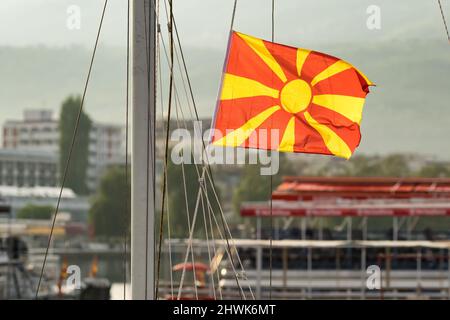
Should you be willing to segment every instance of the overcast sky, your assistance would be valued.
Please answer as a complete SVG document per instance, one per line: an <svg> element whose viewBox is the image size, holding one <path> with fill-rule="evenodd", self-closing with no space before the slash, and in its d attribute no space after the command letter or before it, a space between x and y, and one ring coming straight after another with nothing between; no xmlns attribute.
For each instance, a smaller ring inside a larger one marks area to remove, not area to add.
<svg viewBox="0 0 450 320"><path fill-rule="evenodd" d="M276 0L276 39L296 45L320 42L332 42L373 41L393 37L411 38L424 36L442 39L444 30L436 1L428 0ZM104 0L0 0L0 45L42 45L57 46L79 44L91 46ZM229 27L233 0L174 0L175 13L185 45L204 47L222 47ZM239 0L238 4L235 23L235 29L266 38L270 37L270 0ZM109 0L109 6L105 21L102 43L109 45L125 45L126 0ZM367 29L366 22L368 15L365 10L371 5L379 5L381 12L382 30L371 31ZM78 5L81 11L81 30L70 30L66 27L68 16L67 10L72 5ZM450 1L443 1L444 8L450 13Z"/></svg>

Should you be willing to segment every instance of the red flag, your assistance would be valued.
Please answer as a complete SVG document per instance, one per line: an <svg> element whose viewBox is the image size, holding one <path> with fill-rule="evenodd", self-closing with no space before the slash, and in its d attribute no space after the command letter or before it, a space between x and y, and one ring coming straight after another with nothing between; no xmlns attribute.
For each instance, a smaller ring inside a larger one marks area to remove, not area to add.
<svg viewBox="0 0 450 320"><path fill-rule="evenodd" d="M219 99L214 121L213 145L277 150L285 152L314 153L340 156L348 159L360 143L360 125L365 98L372 84L367 77L349 63L325 54L309 50L296 48L263 40L237 32L232 32L230 39ZM277 131L278 135L272 135L271 131Z"/></svg>

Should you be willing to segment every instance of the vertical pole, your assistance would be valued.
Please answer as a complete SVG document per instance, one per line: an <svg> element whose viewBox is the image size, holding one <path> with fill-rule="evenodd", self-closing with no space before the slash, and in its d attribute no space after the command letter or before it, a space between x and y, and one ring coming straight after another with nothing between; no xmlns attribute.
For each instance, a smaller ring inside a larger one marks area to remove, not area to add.
<svg viewBox="0 0 450 320"><path fill-rule="evenodd" d="M320 218L319 216L318 225L319 234L318 236L319 240L323 241L323 218Z"/></svg>
<svg viewBox="0 0 450 320"><path fill-rule="evenodd" d="M155 52L156 18L154 8L154 0L132 0L131 20L132 40L132 132L131 203L131 279L132 299L143 300L154 299L154 245L155 183L154 150L155 100Z"/></svg>
<svg viewBox="0 0 450 320"><path fill-rule="evenodd" d="M9 300L10 298L10 294L11 282L10 284L11 277L11 273L14 269L10 267L12 266L11 262L12 258L7 255L7 260L8 264L7 264L6 285L6 299ZM8 218L7 225L7 240L6 245L7 243L7 249L9 249L8 246L8 240L11 244L12 238L11 228L12 222L12 209L11 207L8 213L7 220ZM9 250L6 252L9 253Z"/></svg>
<svg viewBox="0 0 450 320"><path fill-rule="evenodd" d="M275 228L274 232L274 236L275 240L279 240L280 239L280 235L279 230L280 229L279 224L279 219L275 219L274 217Z"/></svg>
<svg viewBox="0 0 450 320"><path fill-rule="evenodd" d="M365 299L366 293L366 285L365 281L366 271L366 263L367 265L366 258L366 245L365 243L361 249L361 299ZM362 228L362 240L365 241L367 240L367 217L363 217Z"/></svg>
<svg viewBox="0 0 450 320"><path fill-rule="evenodd" d="M416 257L417 265L416 274L417 280L416 293L418 297L421 295L421 275L422 267L421 262L422 258L421 247L418 247L417 249L417 253Z"/></svg>
<svg viewBox="0 0 450 320"><path fill-rule="evenodd" d="M301 232L302 240L306 240L307 223L307 219L308 218L305 217L301 218Z"/></svg>
<svg viewBox="0 0 450 320"><path fill-rule="evenodd" d="M347 241L352 241L352 217L348 217L347 220Z"/></svg>
<svg viewBox="0 0 450 320"><path fill-rule="evenodd" d="M307 255L307 269L308 287L308 298L311 299L312 297L312 278L311 280L312 273L311 275L312 267L312 247L309 246L308 248Z"/></svg>
<svg viewBox="0 0 450 320"><path fill-rule="evenodd" d="M406 226L407 230L406 229L407 233L407 240L411 240L411 236L412 222L413 222L411 217L406 217L407 221L405 222L407 222Z"/></svg>
<svg viewBox="0 0 450 320"><path fill-rule="evenodd" d="M283 287L284 291L287 291L287 287L288 271L288 247L284 247L282 250L282 255L283 273Z"/></svg>
<svg viewBox="0 0 450 320"><path fill-rule="evenodd" d="M390 290L391 266L391 248L389 247L387 247L385 252L386 252L385 256L386 256L385 260L386 266L385 286L386 289Z"/></svg>
<svg viewBox="0 0 450 320"><path fill-rule="evenodd" d="M350 215L347 219L347 238L348 244L349 244L347 249L349 266L352 268L354 267L353 264L353 258L352 251L353 247L351 246L352 236L352 218Z"/></svg>
<svg viewBox="0 0 450 320"><path fill-rule="evenodd" d="M262 297L261 296L261 287L262 259L262 247L259 243L256 249L256 267L257 271L256 288L256 297L259 301ZM256 221L257 225L256 226L256 234L257 240L261 240L261 217L257 215Z"/></svg>

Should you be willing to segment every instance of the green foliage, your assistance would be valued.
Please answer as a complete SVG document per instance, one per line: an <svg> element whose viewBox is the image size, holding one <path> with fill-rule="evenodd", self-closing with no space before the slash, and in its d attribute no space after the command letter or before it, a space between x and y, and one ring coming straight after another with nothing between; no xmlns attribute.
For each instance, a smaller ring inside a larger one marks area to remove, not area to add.
<svg viewBox="0 0 450 320"><path fill-rule="evenodd" d="M54 213L55 209L54 207L50 206L41 206L37 205L29 204L19 210L16 215L18 219L30 219L47 220L51 218Z"/></svg>
<svg viewBox="0 0 450 320"><path fill-rule="evenodd" d="M417 175L420 177L439 178L443 177L441 178L449 177L450 175L450 171L449 166L444 164L438 163L431 163L422 167L419 171Z"/></svg>
<svg viewBox="0 0 450 320"><path fill-rule="evenodd" d="M309 173L310 175L327 176L348 176L371 177L406 177L414 174L409 165L410 160L408 155L400 154L393 154L384 157L374 156L357 155L346 161L339 159L335 162L328 162L315 173Z"/></svg>
<svg viewBox="0 0 450 320"><path fill-rule="evenodd" d="M246 165L242 170L242 178L238 186L235 190L233 196L233 205L235 213L239 213L239 209L242 202L249 201L266 201L270 199L271 192L281 183L283 176L294 175L295 171L292 164L284 154L280 152L279 172L272 177L272 190L270 190L270 176L264 176L260 174L260 165Z"/></svg>
<svg viewBox="0 0 450 320"><path fill-rule="evenodd" d="M87 194L88 190L86 182L89 150L89 135L92 123L88 116L83 112L80 117L79 125L70 164L67 175L65 186L72 189L76 194ZM70 96L63 102L61 110L59 123L60 137L60 157L59 161L60 175L62 179L66 165L79 110L82 98Z"/></svg>
<svg viewBox="0 0 450 320"><path fill-rule="evenodd" d="M353 164L353 170L350 171L350 174L354 176L373 176L396 177L405 177L411 175L411 171L408 164L408 160L407 156L400 154L393 154L380 159L361 156L357 157L351 161Z"/></svg>
<svg viewBox="0 0 450 320"><path fill-rule="evenodd" d="M122 165L109 168L102 178L97 192L93 198L92 205L89 214L89 219L94 228L96 236L108 238L122 237L124 235L126 226L129 226L127 215L130 212L127 209L127 203L130 204L130 184L126 184L125 168Z"/></svg>

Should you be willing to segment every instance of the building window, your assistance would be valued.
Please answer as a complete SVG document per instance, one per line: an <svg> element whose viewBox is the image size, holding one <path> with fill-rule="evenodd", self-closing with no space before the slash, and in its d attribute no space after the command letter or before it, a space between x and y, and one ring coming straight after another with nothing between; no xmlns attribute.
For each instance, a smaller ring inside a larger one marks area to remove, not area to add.
<svg viewBox="0 0 450 320"><path fill-rule="evenodd" d="M19 175L22 174L23 174L24 170L24 164L23 162L19 162L16 164L16 168L17 170Z"/></svg>
<svg viewBox="0 0 450 320"><path fill-rule="evenodd" d="M34 172L32 172L30 176L29 174L28 180L28 184L30 187L34 187L36 183L36 180Z"/></svg>
<svg viewBox="0 0 450 320"><path fill-rule="evenodd" d="M45 184L46 180L44 176L40 175L38 181L38 185L41 186L45 186Z"/></svg>
<svg viewBox="0 0 450 320"><path fill-rule="evenodd" d="M24 186L24 178L23 174L19 174L16 179L17 183L17 186L20 187Z"/></svg>
<svg viewBox="0 0 450 320"><path fill-rule="evenodd" d="M6 185L11 186L13 185L13 177L10 175L6 176L5 179Z"/></svg>
<svg viewBox="0 0 450 320"><path fill-rule="evenodd" d="M5 162L5 169L7 173L11 173L12 172L14 168L13 169L13 164L10 162Z"/></svg>

